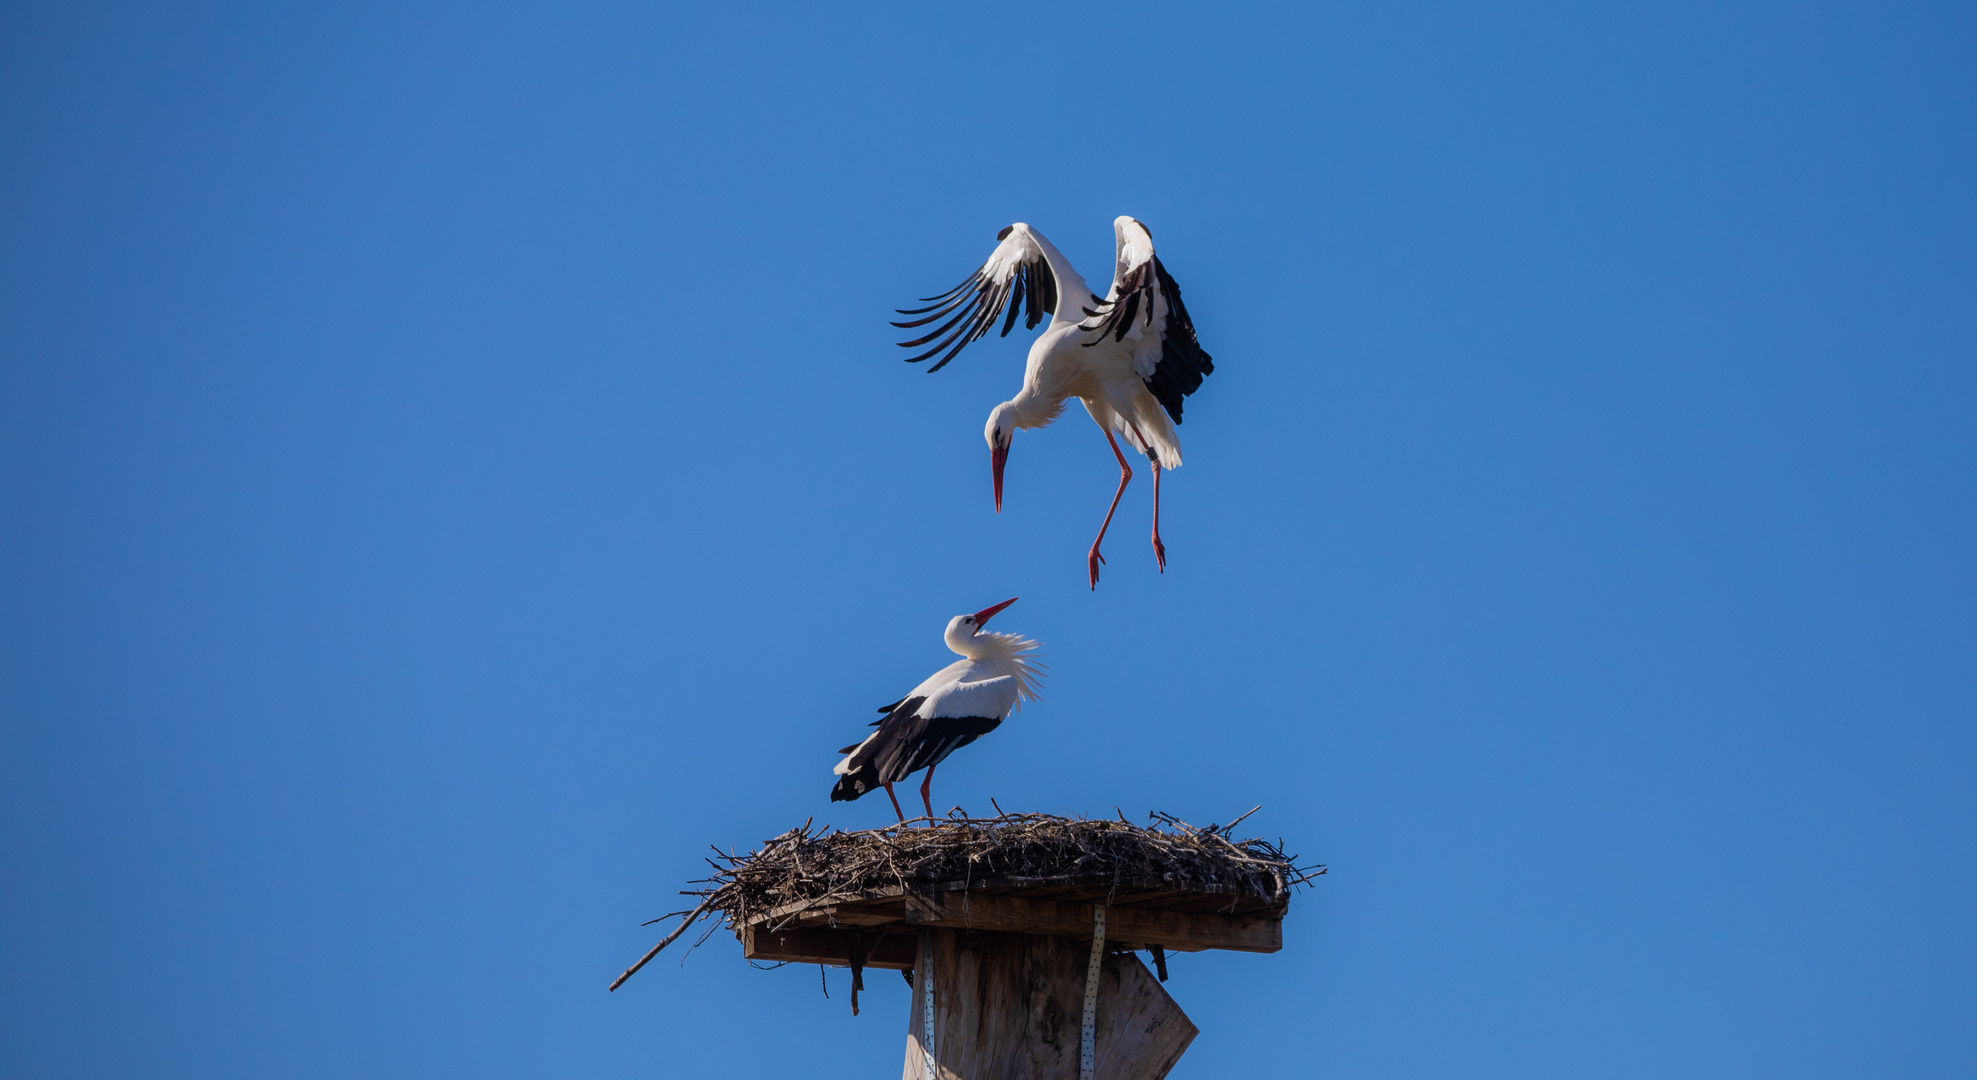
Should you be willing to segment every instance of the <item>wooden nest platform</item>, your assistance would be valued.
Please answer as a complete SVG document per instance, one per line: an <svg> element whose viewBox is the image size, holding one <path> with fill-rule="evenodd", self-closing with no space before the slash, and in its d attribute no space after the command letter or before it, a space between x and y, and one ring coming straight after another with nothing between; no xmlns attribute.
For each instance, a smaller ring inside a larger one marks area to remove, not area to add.
<svg viewBox="0 0 1977 1080"><path fill-rule="evenodd" d="M1198 827L1156 812L1147 825L1029 813L973 818L958 814L871 830L793 829L742 855L717 851L711 876L682 893L701 898L671 933L611 985L615 988L704 916L735 932L749 960L843 966L852 969L851 1009L856 1015L865 967L907 971L915 990L903 1074L904 1080L1160 1080L1198 1032L1165 991L1167 950L1277 952L1292 890L1325 872L1323 866L1299 867L1278 841L1233 838L1234 825ZM1158 983L1134 954L1148 951L1160 974Z"/></svg>
<svg viewBox="0 0 1977 1080"><path fill-rule="evenodd" d="M1299 867L1278 841L1233 838L1232 831L1249 813L1227 824L1198 827L1156 811L1145 826L1118 819L1084 819L1037 813L1001 813L991 818L919 819L870 831L813 830L809 823L766 841L759 850L739 855L716 850L712 875L681 894L702 898L660 949L703 916L715 915L741 939L746 957L759 960L910 969L915 963L915 928L929 926L1090 937L1093 904L1106 906L1116 947L1188 951L1217 948L1266 953L1281 949L1281 923L1293 889L1326 872L1322 866ZM655 953L657 949L620 977L619 984Z"/></svg>

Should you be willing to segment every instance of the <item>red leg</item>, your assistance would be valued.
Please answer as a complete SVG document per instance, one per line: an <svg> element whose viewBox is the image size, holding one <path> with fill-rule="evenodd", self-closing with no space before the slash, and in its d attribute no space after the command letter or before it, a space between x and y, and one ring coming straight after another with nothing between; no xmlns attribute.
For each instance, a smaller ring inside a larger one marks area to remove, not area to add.
<svg viewBox="0 0 1977 1080"><path fill-rule="evenodd" d="M920 790L929 820L935 817L930 800L930 790L931 780L936 766L930 766L927 770Z"/></svg>
<svg viewBox="0 0 1977 1080"><path fill-rule="evenodd" d="M902 824L906 821L890 782L883 783L883 785L895 809L896 814Z"/></svg>
<svg viewBox="0 0 1977 1080"><path fill-rule="evenodd" d="M1121 470L1120 482L1099 533L1090 550L1088 557L1088 566L1091 588L1095 590L1099 575L1098 566L1105 561L1100 552L1101 545L1118 504L1133 474L1110 429L1105 427L1104 432Z"/></svg>
<svg viewBox="0 0 1977 1080"><path fill-rule="evenodd" d="M1162 469L1159 462L1158 452L1139 431L1136 425L1132 425L1133 431L1142 446L1147 448L1147 454L1153 471L1153 509L1152 542L1160 572L1164 574L1165 562L1164 545L1160 537L1159 528L1160 488Z"/></svg>

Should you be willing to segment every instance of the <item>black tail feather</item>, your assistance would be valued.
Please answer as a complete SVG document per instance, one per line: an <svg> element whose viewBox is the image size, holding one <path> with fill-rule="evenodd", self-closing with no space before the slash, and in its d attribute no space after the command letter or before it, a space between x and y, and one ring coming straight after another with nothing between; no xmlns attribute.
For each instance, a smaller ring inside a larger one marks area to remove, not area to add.
<svg viewBox="0 0 1977 1080"><path fill-rule="evenodd" d="M876 768L869 763L864 766L839 777L831 792L830 800L834 802L843 801L854 801L880 786Z"/></svg>

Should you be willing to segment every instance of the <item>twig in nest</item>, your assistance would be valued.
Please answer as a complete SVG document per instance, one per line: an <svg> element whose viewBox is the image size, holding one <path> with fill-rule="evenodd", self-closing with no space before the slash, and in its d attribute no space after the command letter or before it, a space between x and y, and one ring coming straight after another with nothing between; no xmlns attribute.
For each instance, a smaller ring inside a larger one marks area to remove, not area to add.
<svg viewBox="0 0 1977 1080"><path fill-rule="evenodd" d="M668 945L682 935L685 931L714 901L714 896L711 892L678 926L635 963L619 976L609 987L609 991L614 991Z"/></svg>
<svg viewBox="0 0 1977 1080"><path fill-rule="evenodd" d="M1225 836L1229 835L1230 831L1238 824L1261 809L1261 805L1259 804L1221 828L1221 832Z"/></svg>

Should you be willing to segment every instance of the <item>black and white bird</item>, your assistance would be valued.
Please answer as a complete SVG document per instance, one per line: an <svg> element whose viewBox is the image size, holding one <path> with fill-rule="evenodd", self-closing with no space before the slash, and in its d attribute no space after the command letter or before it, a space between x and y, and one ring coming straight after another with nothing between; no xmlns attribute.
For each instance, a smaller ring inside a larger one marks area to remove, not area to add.
<svg viewBox="0 0 1977 1080"><path fill-rule="evenodd" d="M959 615L951 619L943 635L946 645L964 658L938 671L899 701L878 710L885 715L874 724L878 729L862 742L839 750L846 756L833 771L839 777L831 793L831 801L853 801L877 788L884 788L902 822L906 821L892 787L917 769L927 770L920 791L929 818L934 817L929 790L934 769L954 751L996 728L1026 700L1037 700L1041 671L1033 655L1039 643L1016 634L983 632L988 619L1017 601L1015 597L970 615Z"/></svg>
<svg viewBox="0 0 1977 1080"><path fill-rule="evenodd" d="M1176 282L1156 256L1148 228L1132 217L1115 218L1116 262L1114 279L1105 299L1098 299L1061 253L1037 231L1020 221L1000 231L998 245L985 264L948 293L923 299L932 306L899 310L911 320L892 324L905 330L940 322L935 330L900 346L929 349L908 362L940 357L928 371L937 371L969 343L985 335L1000 316L1005 337L1027 303L1026 329L1034 329L1047 313L1051 323L1030 347L1023 386L1015 397L995 407L984 429L991 451L996 509L1000 512L1004 467L1015 430L1047 426L1060 415L1069 397L1077 396L1106 436L1120 468L1119 485L1088 555L1089 582L1095 590L1103 557L1099 548L1132 472L1114 434L1151 460L1154 487L1152 545L1162 573L1166 556L1159 530L1160 473L1183 463L1175 426L1181 422L1183 402L1213 370L1212 359L1200 346Z"/></svg>

